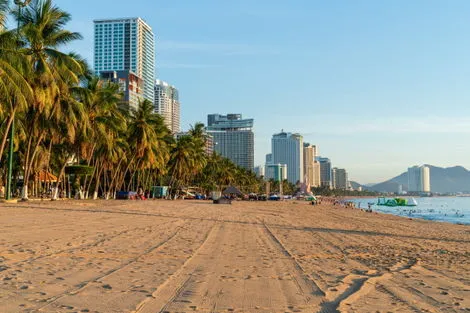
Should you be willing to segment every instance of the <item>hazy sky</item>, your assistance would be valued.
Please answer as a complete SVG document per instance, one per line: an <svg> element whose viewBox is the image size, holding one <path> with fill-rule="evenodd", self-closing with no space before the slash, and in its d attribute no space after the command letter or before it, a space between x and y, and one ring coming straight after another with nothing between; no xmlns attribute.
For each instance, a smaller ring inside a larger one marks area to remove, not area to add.
<svg viewBox="0 0 470 313"><path fill-rule="evenodd" d="M271 135L282 130L302 133L306 141L319 145L320 154L331 159L334 166L347 168L350 179L365 183L378 182L405 171L408 166L425 163L441 166L463 165L470 169L470 43L470 0L439 1L427 0L350 1L278 0L189 0L167 1L143 0L126 1L116 0L55 0L56 4L73 15L69 28L82 33L84 40L70 46L93 63L93 19L141 16L150 24L156 36L156 52L157 76L178 87L182 104L182 126L186 129L197 121L205 121L208 113L239 113L255 119L255 164L263 164L265 154L269 152Z"/></svg>

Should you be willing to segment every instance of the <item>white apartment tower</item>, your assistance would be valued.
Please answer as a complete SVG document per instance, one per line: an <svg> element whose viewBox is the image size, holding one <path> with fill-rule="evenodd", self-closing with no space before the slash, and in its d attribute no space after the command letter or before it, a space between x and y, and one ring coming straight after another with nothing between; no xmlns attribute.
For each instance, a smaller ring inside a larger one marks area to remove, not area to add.
<svg viewBox="0 0 470 313"><path fill-rule="evenodd" d="M100 76L102 72L121 71L128 71L134 74L143 81L143 97L153 103L154 99L155 63L155 39L151 28L142 18L120 18L116 19L102 19L94 21L94 66L95 72Z"/></svg>
<svg viewBox="0 0 470 313"><path fill-rule="evenodd" d="M166 125L171 131L174 135L180 131L180 106L178 90L174 87L165 82L160 80L156 80L154 92L155 92L155 98L154 102L155 106L155 112L161 115L164 119Z"/></svg>
<svg viewBox="0 0 470 313"><path fill-rule="evenodd" d="M428 193L431 192L430 179L430 171L429 167L425 166L414 166L409 168L408 169L408 191L413 192L424 192Z"/></svg>
<svg viewBox="0 0 470 313"><path fill-rule="evenodd" d="M303 138L300 134L296 134L281 132L282 133L272 135L272 164L287 164L287 180L295 185L297 182L304 183L304 163L303 142Z"/></svg>

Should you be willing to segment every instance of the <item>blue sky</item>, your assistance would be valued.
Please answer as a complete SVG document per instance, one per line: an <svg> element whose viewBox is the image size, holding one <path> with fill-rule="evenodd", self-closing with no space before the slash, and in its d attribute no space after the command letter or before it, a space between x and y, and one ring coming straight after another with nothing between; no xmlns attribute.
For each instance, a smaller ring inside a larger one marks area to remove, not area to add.
<svg viewBox="0 0 470 313"><path fill-rule="evenodd" d="M294 0L290 1L266 0L249 1L195 0L166 1L142 0L127 1L115 0L55 0L56 4L73 15L69 29L82 33L84 40L70 45L71 49L83 55L92 63L93 36L92 19L141 16L152 27L156 37L157 77L175 85L180 90L183 129L199 120L205 122L208 113L239 113L255 119L255 164L263 164L265 154L269 152L271 135L282 130L302 133L306 141L319 145L320 154L331 159L334 166L347 168L351 179L363 183L380 182L404 171L408 166L425 163L441 166L463 165L470 169L470 87L470 19L470 1L400 0L378 1L372 0L338 1Z"/></svg>

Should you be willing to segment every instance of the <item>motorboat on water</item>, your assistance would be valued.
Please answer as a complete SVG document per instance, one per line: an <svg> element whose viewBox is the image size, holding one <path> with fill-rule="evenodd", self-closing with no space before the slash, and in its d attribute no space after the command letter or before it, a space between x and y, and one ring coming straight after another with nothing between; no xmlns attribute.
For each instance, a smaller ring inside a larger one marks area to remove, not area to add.
<svg viewBox="0 0 470 313"><path fill-rule="evenodd" d="M379 197L378 200L377 205L381 206L398 207L396 206L404 207L402 206L409 207L413 207L418 205L417 201L413 198L390 198L388 199L384 197Z"/></svg>

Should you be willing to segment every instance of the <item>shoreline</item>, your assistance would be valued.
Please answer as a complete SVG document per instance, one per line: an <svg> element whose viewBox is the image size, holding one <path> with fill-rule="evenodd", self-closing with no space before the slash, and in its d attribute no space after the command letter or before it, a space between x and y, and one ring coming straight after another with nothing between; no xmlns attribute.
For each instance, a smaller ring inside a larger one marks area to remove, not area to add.
<svg viewBox="0 0 470 313"><path fill-rule="evenodd" d="M8 208L8 205L14 206L16 204L20 205L30 203L47 203L59 201L60 202L73 204L101 202L106 203L111 203L114 201L118 203L130 201L138 203L142 200L121 200L113 199L105 200L101 199L99 200L85 199L81 200L69 199L58 199L54 200L48 199L29 199L28 201L8 202L3 202L4 206ZM430 222L445 223L453 225L470 226L470 222L455 222L444 220L434 219L430 219L423 217L405 216L388 212L379 211L375 209L370 213L383 214L389 216L399 217L407 220L418 220ZM196 203L201 203L212 204L212 201L202 200L187 200L179 199L175 200L161 199L148 199L143 202L174 202L176 203L181 202L196 201ZM284 200L279 202L298 204L303 203L305 200ZM341 199L349 200L375 198L377 197L370 197L366 196L362 198L354 197L345 197ZM276 203L273 201L255 201L259 203ZM320 206L328 206L337 207L329 203L325 204L320 204ZM360 210L367 213L365 208L361 208L355 207L354 209ZM328 197L328 201L333 201L338 198ZM239 200L234 202L250 202L248 201L243 201ZM342 205L338 205L338 207L347 208ZM306 205L311 202L305 201Z"/></svg>

